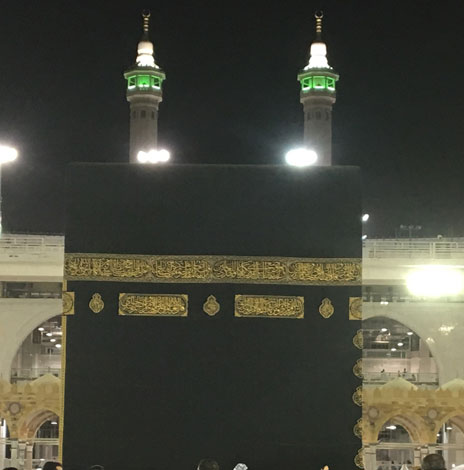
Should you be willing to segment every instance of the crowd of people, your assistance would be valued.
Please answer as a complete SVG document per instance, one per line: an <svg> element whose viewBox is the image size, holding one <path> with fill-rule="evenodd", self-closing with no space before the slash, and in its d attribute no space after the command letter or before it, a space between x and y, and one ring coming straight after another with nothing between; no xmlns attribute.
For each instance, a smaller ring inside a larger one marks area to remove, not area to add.
<svg viewBox="0 0 464 470"><path fill-rule="evenodd" d="M421 470L446 470L445 461L441 454L435 454L428 454L422 461ZM212 459L202 459L197 466L197 470L221 470L218 462ZM63 470L61 463L49 461L43 465L42 470ZM248 467L244 463L240 463L235 466L234 470L247 470ZM94 465L88 470L104 470L104 467L100 465ZM15 467L7 467L2 470L19 470Z"/></svg>
<svg viewBox="0 0 464 470"><path fill-rule="evenodd" d="M62 464L58 462L52 461L48 461L43 465L42 470L63 470L62 468ZM15 467L6 467L2 470L19 470Z"/></svg>

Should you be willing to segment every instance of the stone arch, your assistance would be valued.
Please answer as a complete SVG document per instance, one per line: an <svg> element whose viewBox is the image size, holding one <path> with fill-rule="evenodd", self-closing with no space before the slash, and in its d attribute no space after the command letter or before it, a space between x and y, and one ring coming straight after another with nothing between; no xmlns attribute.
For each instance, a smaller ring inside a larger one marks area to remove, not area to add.
<svg viewBox="0 0 464 470"><path fill-rule="evenodd" d="M464 435L464 408L459 410L455 409L445 415L438 421L436 423L434 431L435 436L446 422L452 420L453 422Z"/></svg>
<svg viewBox="0 0 464 470"><path fill-rule="evenodd" d="M384 335L389 337L391 331L395 331L405 338L413 338L419 338L421 347L424 352L427 351L430 356L430 365L433 369L433 372L439 374L441 366L430 343L427 340L415 326L411 326L412 322L405 321L403 318L399 318L393 313L390 314L378 313L371 314L363 318L363 328L366 332L364 338L364 347L367 348L366 343L369 343L369 336L367 336L367 330L371 332L370 340L376 342L380 339L384 342L389 341L393 341L393 346L397 347L392 339L383 338L379 338ZM369 372L369 364L376 363L380 360L376 357L372 358L363 354L363 359L365 359L366 371ZM384 356L378 364L373 364L379 366L378 375L375 380L382 378L380 374L380 368L391 361ZM387 381L392 379L393 370L388 370L388 366L385 366L388 375L384 376L383 381ZM388 333L382 333L379 325L388 327ZM399 373L403 366L399 366L394 370L396 378L396 369ZM415 374L422 371L414 371L415 380L421 377ZM413 374L410 372L407 377L407 380L411 380ZM413 332L414 335L410 336L405 335L407 331ZM386 353L390 353L389 349L381 349ZM409 339L407 344L414 344ZM391 358L394 360L399 358ZM404 329L403 333L400 332Z"/></svg>
<svg viewBox="0 0 464 470"><path fill-rule="evenodd" d="M31 380L46 373L53 373L58 375L58 371L61 367L61 362L60 358L61 350L53 346L61 343L61 337L55 335L53 339L45 335L45 331L41 332L36 329L44 326L48 330L49 325L54 325L54 329L59 328L62 320L61 315L55 315L41 322L40 324L25 335L23 341L18 346L11 360L10 367L10 371L14 372L13 367L17 367L21 370L30 370L31 374L26 373L26 375L18 374L21 379ZM46 354L46 360L39 350L44 347L50 348L54 354ZM35 357L36 361L28 362L24 363L24 357L32 357L32 352ZM34 333L38 333L41 337L40 341L34 341ZM14 382L17 374L13 374L10 380ZM38 374L34 367L42 369ZM26 353L24 356L24 348L26 347Z"/></svg>
<svg viewBox="0 0 464 470"><path fill-rule="evenodd" d="M461 357L464 353L464 334L462 329L456 328L448 334L443 334L440 327L455 324L459 325L463 310L462 303L446 303L446 307L434 302L392 302L388 305L380 305L380 303L368 302L363 311L363 319L382 316L399 322L408 327L426 342L436 364L440 384L444 384L457 376L464 376L464 362L456 361L456 357Z"/></svg>
<svg viewBox="0 0 464 470"><path fill-rule="evenodd" d="M2 308L12 313L5 318L2 330L5 331L5 334L0 333L0 378L9 381L11 365L19 348L30 333L44 322L62 313L62 303L61 299L3 299ZM15 331L15 334L6 333L6 332Z"/></svg>
<svg viewBox="0 0 464 470"><path fill-rule="evenodd" d="M394 410L383 416L381 420L376 424L374 432L377 439L379 434L382 429L389 421L393 424L397 424L403 427L408 433L412 443L418 443L423 442L423 436L427 429L424 419L419 415L413 412L404 413L402 410Z"/></svg>
<svg viewBox="0 0 464 470"><path fill-rule="evenodd" d="M18 427L18 433L20 438L25 440L34 438L39 428L48 420L54 417L59 417L59 410L55 409L51 409L52 407L48 408L39 408L31 411L24 417L21 420Z"/></svg>

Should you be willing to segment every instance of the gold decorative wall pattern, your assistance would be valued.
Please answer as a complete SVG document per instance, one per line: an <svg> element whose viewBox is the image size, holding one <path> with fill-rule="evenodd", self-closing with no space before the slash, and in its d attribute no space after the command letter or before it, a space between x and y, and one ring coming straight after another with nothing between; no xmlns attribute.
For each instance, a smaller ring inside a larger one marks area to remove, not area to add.
<svg viewBox="0 0 464 470"><path fill-rule="evenodd" d="M143 282L194 283L206 283L210 282L233 283L307 285L361 285L361 260L357 258L309 258L263 257L206 256L170 256L99 254L69 254L65 254L65 276L66 280Z"/></svg>
<svg viewBox="0 0 464 470"><path fill-rule="evenodd" d="M362 297L349 297L349 319L352 320L362 320Z"/></svg>
<svg viewBox="0 0 464 470"><path fill-rule="evenodd" d="M364 469L364 465L363 448L359 449L354 459L354 462L357 467L361 469Z"/></svg>
<svg viewBox="0 0 464 470"><path fill-rule="evenodd" d="M104 303L102 298L100 294L95 292L92 296L91 300L89 302L89 308L95 313L99 313L103 310L104 306Z"/></svg>
<svg viewBox="0 0 464 470"><path fill-rule="evenodd" d="M361 407L363 404L363 391L362 386L358 386L352 396L352 399L353 401L356 405Z"/></svg>
<svg viewBox="0 0 464 470"><path fill-rule="evenodd" d="M210 295L204 303L203 306L203 310L206 314L210 316L214 316L218 313L220 309L220 305L215 296L211 295Z"/></svg>
<svg viewBox="0 0 464 470"><path fill-rule="evenodd" d="M353 338L353 340L352 340L355 347L361 350L363 349L363 334L361 329L359 329L356 334Z"/></svg>
<svg viewBox="0 0 464 470"><path fill-rule="evenodd" d="M304 318L304 298L297 296L282 296L260 295L235 295L235 317L251 317L274 318L287 318L300 319Z"/></svg>
<svg viewBox="0 0 464 470"><path fill-rule="evenodd" d="M48 374L33 381L13 384L0 379L0 403L1 417L5 419L9 430L11 439L21 439L25 440L34 438L36 431L44 421L35 419L37 417L54 414L60 416L60 394L61 386L60 379L52 375Z"/></svg>
<svg viewBox="0 0 464 470"><path fill-rule="evenodd" d="M188 295L184 294L147 294L125 293L119 293L119 306L118 311L119 315L148 316L175 316L186 317L188 314Z"/></svg>
<svg viewBox="0 0 464 470"><path fill-rule="evenodd" d="M62 314L65 315L73 315L74 313L75 294L76 293L72 292L63 291L62 294Z"/></svg>
<svg viewBox="0 0 464 470"><path fill-rule="evenodd" d="M357 377L361 379L363 378L362 365L362 359L358 359L353 367L353 374Z"/></svg>
<svg viewBox="0 0 464 470"><path fill-rule="evenodd" d="M334 308L332 304L330 299L326 298L324 298L321 303L319 307L319 312L322 317L326 319L331 317L332 316L334 312Z"/></svg>
<svg viewBox="0 0 464 470"><path fill-rule="evenodd" d="M363 423L362 418L359 418L353 428L353 431L354 435L360 439L362 439L363 429Z"/></svg>
<svg viewBox="0 0 464 470"><path fill-rule="evenodd" d="M454 417L464 423L464 381L455 378L453 382L462 382L461 390L447 389L446 384L438 389L424 389L416 387L402 378L397 378L382 386L374 387L365 387L363 391L363 443L368 444L375 444L378 440L379 433L383 426L389 421L403 426L409 433L413 442L424 444L436 443L437 434L445 423ZM432 420L429 413L432 408L435 412ZM460 428L464 433L464 425Z"/></svg>

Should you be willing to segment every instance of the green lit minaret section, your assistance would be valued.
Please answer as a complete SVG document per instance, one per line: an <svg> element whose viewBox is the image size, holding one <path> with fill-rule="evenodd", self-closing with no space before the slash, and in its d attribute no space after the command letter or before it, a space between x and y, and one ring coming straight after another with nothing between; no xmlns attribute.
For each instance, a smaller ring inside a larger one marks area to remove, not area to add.
<svg viewBox="0 0 464 470"><path fill-rule="evenodd" d="M143 36L138 44L136 61L135 65L124 72L124 76L127 81L126 97L130 105L130 163L136 163L138 151L147 151L158 148L158 113L159 105L162 100L162 87L165 75L155 62L153 44L149 38L149 13L143 13Z"/></svg>
<svg viewBox="0 0 464 470"><path fill-rule="evenodd" d="M332 107L336 100L336 83L340 76L328 65L326 45L322 40L322 13L316 13L316 40L311 44L309 64L297 75L301 86L300 99L304 109L304 143L306 147L315 151L318 155L317 165L332 165Z"/></svg>

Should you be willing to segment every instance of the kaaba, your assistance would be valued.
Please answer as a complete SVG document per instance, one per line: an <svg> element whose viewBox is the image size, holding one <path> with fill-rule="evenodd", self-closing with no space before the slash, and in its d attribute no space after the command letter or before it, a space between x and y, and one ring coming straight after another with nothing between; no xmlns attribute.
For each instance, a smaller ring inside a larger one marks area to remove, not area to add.
<svg viewBox="0 0 464 470"><path fill-rule="evenodd" d="M63 464L66 469L85 469L98 464L108 470L153 469L193 470L202 458L216 459L222 469L232 469L241 462L251 470L294 469L352 469L362 465L361 449L361 291L361 205L359 171L353 167L296 167L235 165L185 165L73 164L68 171L63 308L65 337L62 439Z"/></svg>

